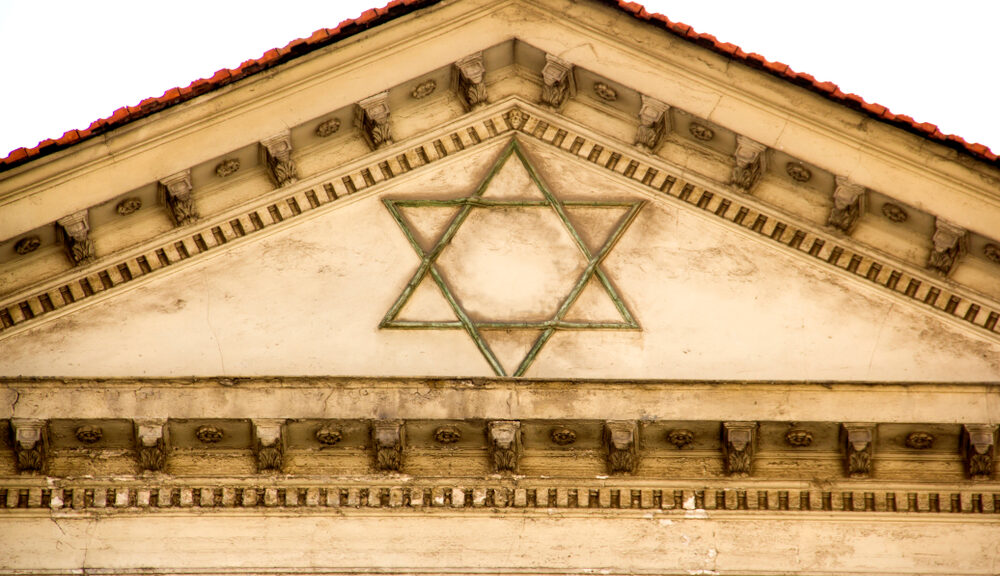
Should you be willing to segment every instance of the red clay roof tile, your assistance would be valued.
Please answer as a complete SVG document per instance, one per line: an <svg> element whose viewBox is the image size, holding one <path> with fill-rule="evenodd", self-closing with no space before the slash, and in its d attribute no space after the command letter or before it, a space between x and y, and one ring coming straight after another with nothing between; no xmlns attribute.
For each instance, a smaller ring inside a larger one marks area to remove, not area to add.
<svg viewBox="0 0 1000 576"><path fill-rule="evenodd" d="M340 40L375 25L407 14L418 8L435 4L442 0L393 0L383 8L367 10L357 18L345 20L332 29L319 29L307 38L292 41L283 48L269 50L258 59L246 61L234 70L220 69L211 78L194 80L188 87L171 89L158 98L147 98L135 106L119 108L108 118L95 120L85 131L71 130L58 140L47 139L30 149L18 148L0 161L0 172L29 161L34 157L53 152L187 100ZM806 88L837 102L913 133L962 151L980 160L999 166L998 157L985 145L967 142L959 136L942 134L933 123L916 123L910 116L893 114L883 106L865 101L855 94L845 94L832 82L819 82L809 74L797 73L783 63L770 61L758 54L745 52L737 46L720 41L710 34L699 34L689 25L673 22L663 15L649 12L640 3L621 0L600 0L644 21L656 22L666 30L732 59L762 70Z"/></svg>

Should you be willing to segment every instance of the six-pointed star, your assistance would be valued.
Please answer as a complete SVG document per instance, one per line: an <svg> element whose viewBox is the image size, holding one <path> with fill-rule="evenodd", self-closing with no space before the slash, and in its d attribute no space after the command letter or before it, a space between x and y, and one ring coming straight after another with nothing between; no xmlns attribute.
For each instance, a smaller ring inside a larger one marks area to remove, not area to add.
<svg viewBox="0 0 1000 576"><path fill-rule="evenodd" d="M505 369L483 335L483 331L506 330L535 330L539 333L512 375L517 377L524 374L545 344L557 330L637 329L639 326L602 269L601 264L643 207L644 201L562 201L555 197L539 176L515 138L504 150L487 175L472 194L464 198L437 200L382 200L400 227L421 261L413 276L381 322L380 328L429 329L462 329L467 332L497 375L507 376ZM471 213L476 210L511 211L512 209L552 210L578 250L573 256L582 256L578 276L566 295L558 295L557 309L545 318L510 318L510 311L496 311L492 318L476 319L463 304L463 296L441 271L439 260ZM399 320L400 313L421 283L428 276L433 279L457 320ZM566 213L576 208L626 210L604 239L591 250ZM440 208L451 207L457 209L430 249L425 249L418 240L414 225L405 219L400 209ZM593 278L614 307L616 317L613 321L567 320L567 313ZM536 198L505 198L503 193L490 193L490 186L512 156L520 162L539 194Z"/></svg>

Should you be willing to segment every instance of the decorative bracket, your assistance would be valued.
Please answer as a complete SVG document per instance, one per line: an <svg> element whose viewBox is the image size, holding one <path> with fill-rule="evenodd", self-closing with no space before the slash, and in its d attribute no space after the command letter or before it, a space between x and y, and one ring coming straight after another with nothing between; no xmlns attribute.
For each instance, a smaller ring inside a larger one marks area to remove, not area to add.
<svg viewBox="0 0 1000 576"><path fill-rule="evenodd" d="M852 183L845 177L836 176L836 187L833 194L833 204L827 223L845 233L850 233L864 209L866 201L865 188L859 185Z"/></svg>
<svg viewBox="0 0 1000 576"><path fill-rule="evenodd" d="M518 471L519 461L522 451L520 421L490 421L487 426L490 458L494 472L499 473L507 472L514 473Z"/></svg>
<svg viewBox="0 0 1000 576"><path fill-rule="evenodd" d="M284 441L282 432L283 420L253 420L254 448L258 472L271 471L280 471L283 463Z"/></svg>
<svg viewBox="0 0 1000 576"><path fill-rule="evenodd" d="M572 64L550 54L546 54L546 63L542 70L542 75L544 83L541 96L541 102L549 107L558 108L562 105L568 96L571 79Z"/></svg>
<svg viewBox="0 0 1000 576"><path fill-rule="evenodd" d="M963 425L961 442L962 452L970 478L978 480L989 480L993 474L996 437L996 425Z"/></svg>
<svg viewBox="0 0 1000 576"><path fill-rule="evenodd" d="M59 219L57 223L57 227L63 240L67 255L74 266L79 266L91 263L96 257L93 241L89 236L89 222L88 211L84 209Z"/></svg>
<svg viewBox="0 0 1000 576"><path fill-rule="evenodd" d="M195 222L199 219L199 215L194 205L192 194L193 187L191 182L190 169L185 171L175 174L159 181L163 194L164 200L175 226L184 226Z"/></svg>
<svg viewBox="0 0 1000 576"><path fill-rule="evenodd" d="M726 474L733 476L749 476L752 472L752 465L756 447L758 422L722 422L722 440L724 456L724 465Z"/></svg>
<svg viewBox="0 0 1000 576"><path fill-rule="evenodd" d="M12 419L11 424L14 437L14 449L16 457L16 465L19 473L42 473L45 469L47 453L47 443L46 424L45 420L27 419Z"/></svg>
<svg viewBox="0 0 1000 576"><path fill-rule="evenodd" d="M732 184L744 192L749 192L757 183L766 169L766 146L741 135L737 135L737 147L735 153L735 164L732 177Z"/></svg>
<svg viewBox="0 0 1000 576"><path fill-rule="evenodd" d="M144 471L161 471L165 468L167 432L166 420L150 420L134 422L136 446L140 468Z"/></svg>
<svg viewBox="0 0 1000 576"><path fill-rule="evenodd" d="M481 51L458 60L455 64L456 76L456 85L459 96L468 111L486 104L488 100L487 89L484 81L485 69L482 52Z"/></svg>
<svg viewBox="0 0 1000 576"><path fill-rule="evenodd" d="M848 475L853 478L867 478L872 472L873 449L876 431L876 424L864 423L843 423L842 428L842 439L845 450L846 458L845 462Z"/></svg>
<svg viewBox="0 0 1000 576"><path fill-rule="evenodd" d="M405 431L403 421L399 420L380 420L372 423L371 434L373 447L375 455L375 469L383 471L391 471L400 472L402 465L403 444L405 439Z"/></svg>
<svg viewBox="0 0 1000 576"><path fill-rule="evenodd" d="M642 106L638 115L639 123L635 140L636 145L648 151L654 150L669 126L668 105L645 95L641 95Z"/></svg>
<svg viewBox="0 0 1000 576"><path fill-rule="evenodd" d="M372 150L376 150L382 147L393 143L389 123L390 111L388 103L388 90L361 100L357 105L355 123Z"/></svg>
<svg viewBox="0 0 1000 576"><path fill-rule="evenodd" d="M267 171L272 182L278 188L294 183L298 181L297 169L291 155L293 149L289 130L260 141L260 150L261 162L267 167Z"/></svg>
<svg viewBox="0 0 1000 576"><path fill-rule="evenodd" d="M638 428L635 421L606 421L604 428L604 441L607 452L607 458L608 470L610 474L635 474L638 464Z"/></svg>
<svg viewBox="0 0 1000 576"><path fill-rule="evenodd" d="M927 267L946 277L952 269L957 259L967 251L968 239L967 230L937 217L935 224L936 229L932 237L932 248L928 258Z"/></svg>

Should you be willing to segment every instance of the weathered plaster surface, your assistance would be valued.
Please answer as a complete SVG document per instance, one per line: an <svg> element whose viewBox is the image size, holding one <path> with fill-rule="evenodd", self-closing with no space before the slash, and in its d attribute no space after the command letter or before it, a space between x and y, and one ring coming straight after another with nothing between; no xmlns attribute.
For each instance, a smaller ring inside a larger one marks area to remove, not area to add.
<svg viewBox="0 0 1000 576"><path fill-rule="evenodd" d="M529 153L555 194L564 200L649 200L602 266L643 329L557 332L539 354L526 376L594 378L804 379L992 381L1000 377L1000 345L959 330L935 316L710 221L695 211L661 198L651 198L530 144ZM2 375L147 376L298 374L302 375L489 376L493 373L463 330L380 330L378 324L420 262L377 196L369 196L197 263L135 289L5 340ZM492 163L499 149L490 146L438 172L392 183L380 192L385 197L413 199L454 198L470 194ZM449 274L463 277L462 288L471 290L484 272L474 258L468 274L453 262ZM519 240L544 255L550 240L540 228L537 235ZM501 218L478 232L496 243L505 231ZM535 257L521 273L542 272L545 262ZM580 225L591 232L606 224L592 219Z"/></svg>

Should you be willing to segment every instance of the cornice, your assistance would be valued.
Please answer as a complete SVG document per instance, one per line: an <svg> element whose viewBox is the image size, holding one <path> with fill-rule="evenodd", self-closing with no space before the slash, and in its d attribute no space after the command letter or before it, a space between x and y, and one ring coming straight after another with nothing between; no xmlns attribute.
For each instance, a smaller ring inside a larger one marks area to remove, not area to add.
<svg viewBox="0 0 1000 576"><path fill-rule="evenodd" d="M47 321L217 255L221 246L237 245L312 218L401 181L432 164L443 168L473 149L506 140L513 135L552 149L582 166L610 176L650 198L684 207L718 225L848 278L864 289L876 291L946 320L970 334L1000 341L1000 302L922 270L844 236L840 236L757 199L728 184L704 178L670 162L590 130L561 115L544 110L515 96L480 111L474 112L419 138L404 140L334 170L303 179L190 226L175 229L141 245L69 271L43 283L0 300L0 340Z"/></svg>
<svg viewBox="0 0 1000 576"><path fill-rule="evenodd" d="M956 151L892 127L870 122L867 115L843 106L834 106L822 96L769 75L673 35L637 22L611 7L602 7L609 15L603 20L581 17L578 4L565 0L549 0L543 10L536 3L530 8L539 12L539 19L527 22L527 28L518 35L537 47L571 60L581 53L602 55L585 63L589 69L677 107L780 150L801 154L798 148L806 141L821 142L828 155L801 157L806 161L835 173L845 173L842 158L876 158L910 178L929 179L952 195L973 195L977 204L1000 210L1000 172L984 163L969 171L970 166L955 161ZM856 165L847 169L846 175L871 188L881 189L917 207L947 214L951 209L940 202L940 189L932 195L913 195L890 176L881 180L879 170ZM552 12L561 15L558 24L588 38L601 40L600 51L592 44L570 43L557 34L545 34L532 26L553 25L543 18ZM988 220L970 226L984 232L992 230ZM892 152L884 143L888 140L896 142ZM929 154L941 162L928 162Z"/></svg>

